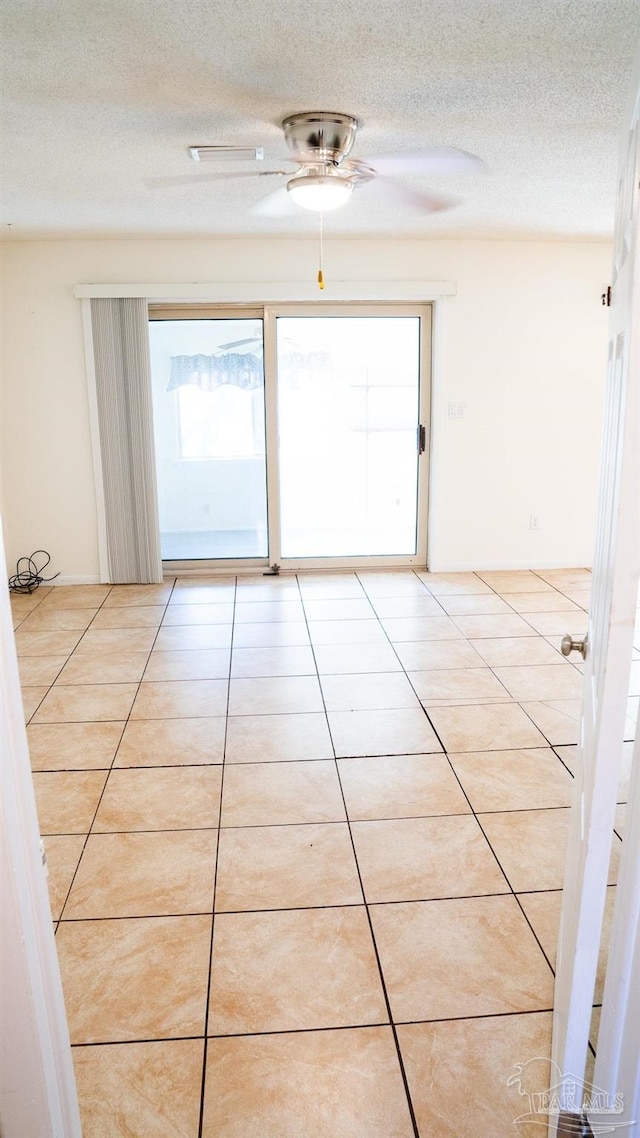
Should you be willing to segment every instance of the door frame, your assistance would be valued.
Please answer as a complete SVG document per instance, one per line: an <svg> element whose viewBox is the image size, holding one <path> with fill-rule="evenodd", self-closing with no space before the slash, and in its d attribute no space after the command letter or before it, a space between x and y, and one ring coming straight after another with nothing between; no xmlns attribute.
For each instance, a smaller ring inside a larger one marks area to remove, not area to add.
<svg viewBox="0 0 640 1138"><path fill-rule="evenodd" d="M618 777L625 735L626 702L632 657L640 565L640 327L636 316L640 287L640 50L636 56L628 108L621 139L609 335L609 355L602 440L600 488L580 741L568 840L557 958L553 1024L552 1064L563 1080L557 1091L561 1109L576 1118L575 1083L589 1089L594 1085L584 1082L618 790ZM640 819L640 748L636 739L627 815L630 831L623 842L599 1033L596 1046L595 1089L597 1096L624 1102L619 1114L604 1106L610 1128L636 1134L639 1120L629 1121L640 1101L637 1076L640 1018L633 992L633 964L640 954L640 843L633 827ZM549 1119L549 1138L564 1132L562 1121L552 1114ZM584 1111L594 1124L603 1122L598 1101Z"/></svg>
<svg viewBox="0 0 640 1138"><path fill-rule="evenodd" d="M2 527L0 523L0 693L2 795L0 799L1 863L3 900L0 927L0 989L2 997L0 1108L3 1138L19 1138L37 1134L39 1138L81 1138L81 1125L68 1027L46 878L46 862L39 830L8 589Z"/></svg>
<svg viewBox="0 0 640 1138"><path fill-rule="evenodd" d="M411 568L426 567L429 529L429 493L432 440L431 422L432 352L435 305L433 301L414 302L390 299L386 301L292 302L279 304L182 302L154 302L150 307L150 319L240 319L246 314L262 319L264 343L264 376L268 546L268 558L240 558L184 560L163 560L163 569L169 573L205 574L255 571L276 564L285 571L400 567ZM276 322L279 317L296 316L316 317L331 316L346 318L380 316L414 316L420 319L419 423L425 428L426 448L418 457L416 520L417 534L416 553L412 555L366 555L345 557L282 558L280 536L280 474L278 450L278 405Z"/></svg>

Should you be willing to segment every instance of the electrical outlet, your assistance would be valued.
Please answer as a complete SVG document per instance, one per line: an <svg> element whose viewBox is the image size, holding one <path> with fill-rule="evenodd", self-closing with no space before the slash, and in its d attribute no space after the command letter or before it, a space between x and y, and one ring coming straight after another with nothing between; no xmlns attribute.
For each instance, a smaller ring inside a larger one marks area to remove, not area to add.
<svg viewBox="0 0 640 1138"><path fill-rule="evenodd" d="M529 526L530 530L535 530L535 531L539 530L539 519L537 515L531 514L529 520Z"/></svg>
<svg viewBox="0 0 640 1138"><path fill-rule="evenodd" d="M448 407L448 418L459 419L464 417L466 406L464 402L449 402Z"/></svg>

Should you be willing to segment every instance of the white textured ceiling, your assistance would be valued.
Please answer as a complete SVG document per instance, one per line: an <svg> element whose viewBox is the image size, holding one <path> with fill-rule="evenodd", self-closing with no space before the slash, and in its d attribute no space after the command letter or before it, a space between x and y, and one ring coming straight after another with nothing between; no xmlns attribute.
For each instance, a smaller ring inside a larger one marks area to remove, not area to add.
<svg viewBox="0 0 640 1138"><path fill-rule="evenodd" d="M351 113L363 120L353 157L447 144L467 149L486 160L488 172L467 177L412 179L406 184L450 191L464 199L457 210L430 216L369 200L366 187L327 220L327 229L336 234L459 237L605 237L611 233L614 208L617 140L640 19L636 0L316 0L100 0L7 0L3 37L3 224L15 237L300 234L315 232L316 219L302 210L295 217L277 220L255 216L250 209L279 182L261 178L150 190L144 179L203 171L187 155L188 144L240 144L265 147L264 169L280 165L286 152L278 122L293 111L323 109Z"/></svg>

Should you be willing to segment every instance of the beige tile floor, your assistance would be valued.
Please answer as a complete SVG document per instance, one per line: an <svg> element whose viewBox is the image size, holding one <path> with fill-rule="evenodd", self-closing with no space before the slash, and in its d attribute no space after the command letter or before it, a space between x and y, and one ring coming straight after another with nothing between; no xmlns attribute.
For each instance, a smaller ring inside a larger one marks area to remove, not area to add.
<svg viewBox="0 0 640 1138"><path fill-rule="evenodd" d="M167 581L163 586L92 586L43 589L14 601L16 633L38 807L48 857L51 898L86 1138L302 1138L431 1138L510 1134L523 1105L507 1081L515 1063L549 1054L554 953L580 699L581 671L559 653L560 633L586 631L589 573L578 571L435 574L395 571Z"/></svg>

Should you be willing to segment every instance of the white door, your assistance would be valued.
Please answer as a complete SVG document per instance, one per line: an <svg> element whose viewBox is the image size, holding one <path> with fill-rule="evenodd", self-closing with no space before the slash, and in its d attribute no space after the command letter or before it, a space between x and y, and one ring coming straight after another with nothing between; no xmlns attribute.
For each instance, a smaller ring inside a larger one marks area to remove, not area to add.
<svg viewBox="0 0 640 1138"><path fill-rule="evenodd" d="M0 929L0 1122L3 1138L82 1138L70 1042L43 859L23 708L7 579L2 529L0 524L0 782L0 887L2 899Z"/></svg>
<svg viewBox="0 0 640 1138"><path fill-rule="evenodd" d="M584 691L581 750L571 821L560 931L554 1014L553 1057L565 1088L584 1078L604 904L624 733L640 565L640 248L638 237L640 214L640 55L634 73L633 92L622 142L614 254L608 373L605 400L600 493ZM616 1044L623 1024L611 1024L611 1012L602 1012L608 1026L596 1073L614 1070L606 1063L607 1049ZM622 1117L594 1115L594 1124L606 1122L615 1134ZM630 1087L602 1086L603 1091L633 1094ZM630 914L619 911L617 923L624 930ZM575 1106L560 1094L560 1101L566 1110L575 1112ZM640 1131L627 1123L620 1133L634 1134ZM640 889L640 871L635 866L635 886ZM626 1010L626 1002L618 1003L618 1015ZM634 853L630 842L624 855ZM552 1119L549 1133L557 1133Z"/></svg>

